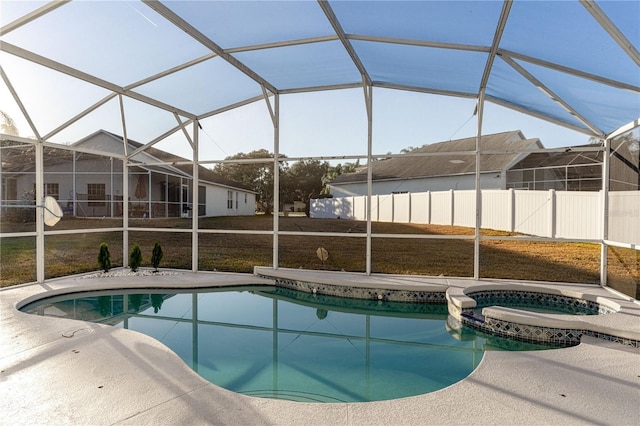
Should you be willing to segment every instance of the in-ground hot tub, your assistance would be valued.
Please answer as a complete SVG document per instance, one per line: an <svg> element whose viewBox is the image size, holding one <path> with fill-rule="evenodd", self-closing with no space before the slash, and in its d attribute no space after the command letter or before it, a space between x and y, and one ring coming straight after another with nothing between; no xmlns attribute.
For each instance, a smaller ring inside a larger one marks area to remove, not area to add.
<svg viewBox="0 0 640 426"><path fill-rule="evenodd" d="M582 335L587 335L627 344L625 337L614 335L595 329L592 324L583 320L583 316L614 314L621 309L620 305L603 297L583 293L544 287L527 286L512 284L475 285L464 289L449 287L446 295L450 314L461 324L494 335L521 341L547 344L557 346L573 346L579 344Z"/></svg>

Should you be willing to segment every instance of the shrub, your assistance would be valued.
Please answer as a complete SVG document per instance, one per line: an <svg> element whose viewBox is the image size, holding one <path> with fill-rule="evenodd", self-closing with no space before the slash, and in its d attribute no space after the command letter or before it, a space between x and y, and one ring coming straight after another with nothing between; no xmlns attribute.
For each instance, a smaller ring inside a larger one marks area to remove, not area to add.
<svg viewBox="0 0 640 426"><path fill-rule="evenodd" d="M163 256L163 252L161 246L158 242L155 242L152 253L151 261L152 265L155 269L155 273L156 271L157 273L160 262L161 261Z"/></svg>
<svg viewBox="0 0 640 426"><path fill-rule="evenodd" d="M108 272L111 266L110 254L107 243L100 243L98 258L98 262L101 268L104 272Z"/></svg>
<svg viewBox="0 0 640 426"><path fill-rule="evenodd" d="M140 247L137 243L134 243L131 251L129 257L129 264L131 271L136 272L138 268L141 264L142 262L142 255Z"/></svg>

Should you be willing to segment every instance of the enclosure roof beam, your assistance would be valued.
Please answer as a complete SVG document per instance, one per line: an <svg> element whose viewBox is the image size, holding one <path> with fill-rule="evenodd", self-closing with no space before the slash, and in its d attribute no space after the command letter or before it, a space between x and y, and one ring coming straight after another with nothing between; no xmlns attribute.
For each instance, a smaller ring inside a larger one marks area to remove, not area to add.
<svg viewBox="0 0 640 426"><path fill-rule="evenodd" d="M479 93L483 98L491 72L504 30L507 23L512 3L512 0L505 0L502 8L500 17L497 25L492 44L480 84Z"/></svg>
<svg viewBox="0 0 640 426"><path fill-rule="evenodd" d="M129 157L132 157L142 152L180 130L183 126L180 125L180 124L168 130L151 141L135 150L131 153ZM184 123L184 125L190 124L193 120L189 120Z"/></svg>
<svg viewBox="0 0 640 426"><path fill-rule="evenodd" d="M292 40L286 41L282 41L253 45L241 46L224 49L225 53L229 54L247 52L260 50L294 46L340 40L337 35L329 35L327 36L323 36Z"/></svg>
<svg viewBox="0 0 640 426"><path fill-rule="evenodd" d="M94 76L39 55L6 42L0 43L0 50L22 58L37 64L73 77L117 93L140 101L170 112L174 112L189 118L195 118L195 115L191 113L154 99L130 90Z"/></svg>
<svg viewBox="0 0 640 426"><path fill-rule="evenodd" d="M620 89L640 93L640 86L637 86L615 80L592 74L555 63L546 61L519 53L504 49L499 49L498 56L521 60L527 62L577 77L583 78L592 81Z"/></svg>
<svg viewBox="0 0 640 426"><path fill-rule="evenodd" d="M262 94L228 105L199 115L195 118L199 121L225 112L227 112L235 109L264 99L264 97Z"/></svg>
<svg viewBox="0 0 640 426"><path fill-rule="evenodd" d="M20 18L15 20L4 26L0 28L0 36L4 36L8 33L29 23L67 3L71 0L54 0L49 2L35 10Z"/></svg>
<svg viewBox="0 0 640 426"><path fill-rule="evenodd" d="M640 127L640 116L639 118L621 127L607 135L607 139L612 139L637 127Z"/></svg>
<svg viewBox="0 0 640 426"><path fill-rule="evenodd" d="M111 100L115 98L119 94L113 92L108 95L88 108L78 114L52 131L43 137L45 140L49 140L52 137L68 127L97 109Z"/></svg>
<svg viewBox="0 0 640 426"><path fill-rule="evenodd" d="M218 56L216 53L210 53L200 57L187 62L177 66L171 68L126 86L123 89L127 91L164 77L177 72L198 64Z"/></svg>
<svg viewBox="0 0 640 426"><path fill-rule="evenodd" d="M591 136L596 136L600 137L600 131L596 132L565 122L561 120L550 117L514 104L508 102L498 98L486 94L486 100L506 108L508 108L521 113L544 120L575 131L581 133Z"/></svg>
<svg viewBox="0 0 640 426"><path fill-rule="evenodd" d="M22 102L20 98L1 65L0 66L0 75L6 85L8 89L22 113L24 117L27 121L34 134L39 141L43 141L41 137L26 108Z"/></svg>
<svg viewBox="0 0 640 426"><path fill-rule="evenodd" d="M450 50L457 50L487 53L491 51L491 47L475 45L454 43L450 43L422 40L407 39L356 34L347 34L346 37L349 40L353 40L393 44L398 44L412 46L423 47L440 48Z"/></svg>
<svg viewBox="0 0 640 426"><path fill-rule="evenodd" d="M593 0L588 1L584 0L580 0L580 2L595 19L635 63L640 67L640 53L634 46L601 9Z"/></svg>
<svg viewBox="0 0 640 426"><path fill-rule="evenodd" d="M230 54L226 52L218 45L167 7L158 1L154 0L141 0L148 6L170 22L226 61L233 66L258 83L263 85L269 89L273 94L279 92L274 86L261 76Z"/></svg>
<svg viewBox="0 0 640 426"><path fill-rule="evenodd" d="M550 98L554 101L559 104L571 114L574 116L598 136L604 137L604 133L596 126L578 112L570 105L543 83L535 77L514 60L507 57L502 57L503 60Z"/></svg>
<svg viewBox="0 0 640 426"><path fill-rule="evenodd" d="M371 79L366 69L346 35L332 8L326 0L318 0L319 5L325 14L335 32L349 55L352 59L359 72L362 76L364 85L369 86L371 85Z"/></svg>

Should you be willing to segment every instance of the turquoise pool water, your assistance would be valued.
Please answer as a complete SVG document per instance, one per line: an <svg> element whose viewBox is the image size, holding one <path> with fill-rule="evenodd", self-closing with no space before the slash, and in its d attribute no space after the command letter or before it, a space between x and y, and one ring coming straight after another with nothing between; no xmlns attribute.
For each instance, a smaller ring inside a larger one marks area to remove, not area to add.
<svg viewBox="0 0 640 426"><path fill-rule="evenodd" d="M356 402L385 400L427 393L444 388L465 378L476 368L486 349L501 349L504 343L508 349L522 350L548 348L543 346L507 341L477 333L470 329L448 332L446 305L395 303L321 296L273 287L244 287L233 289L211 289L159 291L137 293L118 291L88 293L54 297L25 306L22 311L34 314L91 321L142 332L160 341L175 352L202 377L226 389L253 396L312 402Z"/></svg>

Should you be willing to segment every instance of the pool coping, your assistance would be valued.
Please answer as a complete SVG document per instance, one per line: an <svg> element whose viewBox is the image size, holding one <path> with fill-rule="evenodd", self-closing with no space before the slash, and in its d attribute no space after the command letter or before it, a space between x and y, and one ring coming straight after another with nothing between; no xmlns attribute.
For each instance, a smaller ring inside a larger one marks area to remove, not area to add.
<svg viewBox="0 0 640 426"><path fill-rule="evenodd" d="M181 271L173 275L151 277L82 279L78 276L0 289L0 389L3 395L0 408L4 414L0 424L194 424L336 424L353 425L376 424L467 424L471 418L480 423L538 424L545 423L580 424L587 422L613 424L634 424L637 420L637 392L640 373L640 350L589 337L576 347L544 351L522 352L487 352L476 370L464 380L437 392L398 400L367 403L328 404L299 403L248 397L224 390L202 379L168 348L149 337L132 331L72 320L39 317L18 312L14 307L22 301L47 294L103 288L170 287L191 288L207 286L273 285L274 281L246 274L195 273ZM275 270L290 279L301 277L311 282L318 278L345 283L357 288L424 290L443 285L453 288L465 288L475 285L486 285L487 281L424 277L386 276L292 270ZM640 325L640 304L607 289L589 287L596 293L623 305L623 315L611 314L604 326L637 332ZM576 292L585 287L578 284L565 283L547 285Z"/></svg>
<svg viewBox="0 0 640 426"><path fill-rule="evenodd" d="M640 328L627 323L627 311L637 309L638 305L625 296L594 285L544 284L516 282L492 282L458 279L453 286L449 279L438 277L403 276L388 275L369 277L339 272L324 272L320 274L292 269L277 269L257 267L253 270L255 275L276 280L277 285L296 290L334 296L419 303L447 303L450 314L460 322L485 332L526 341L569 346L579 343L581 335L587 335L640 348ZM594 302L606 308L607 314L589 316L536 313L500 306L484 307L483 312L484 317L481 322L467 314L476 307L476 302L469 294L488 291L518 292L529 292L562 296ZM506 328L510 329L509 333L501 332ZM608 316L615 315L613 322ZM549 339L545 334L554 334Z"/></svg>

